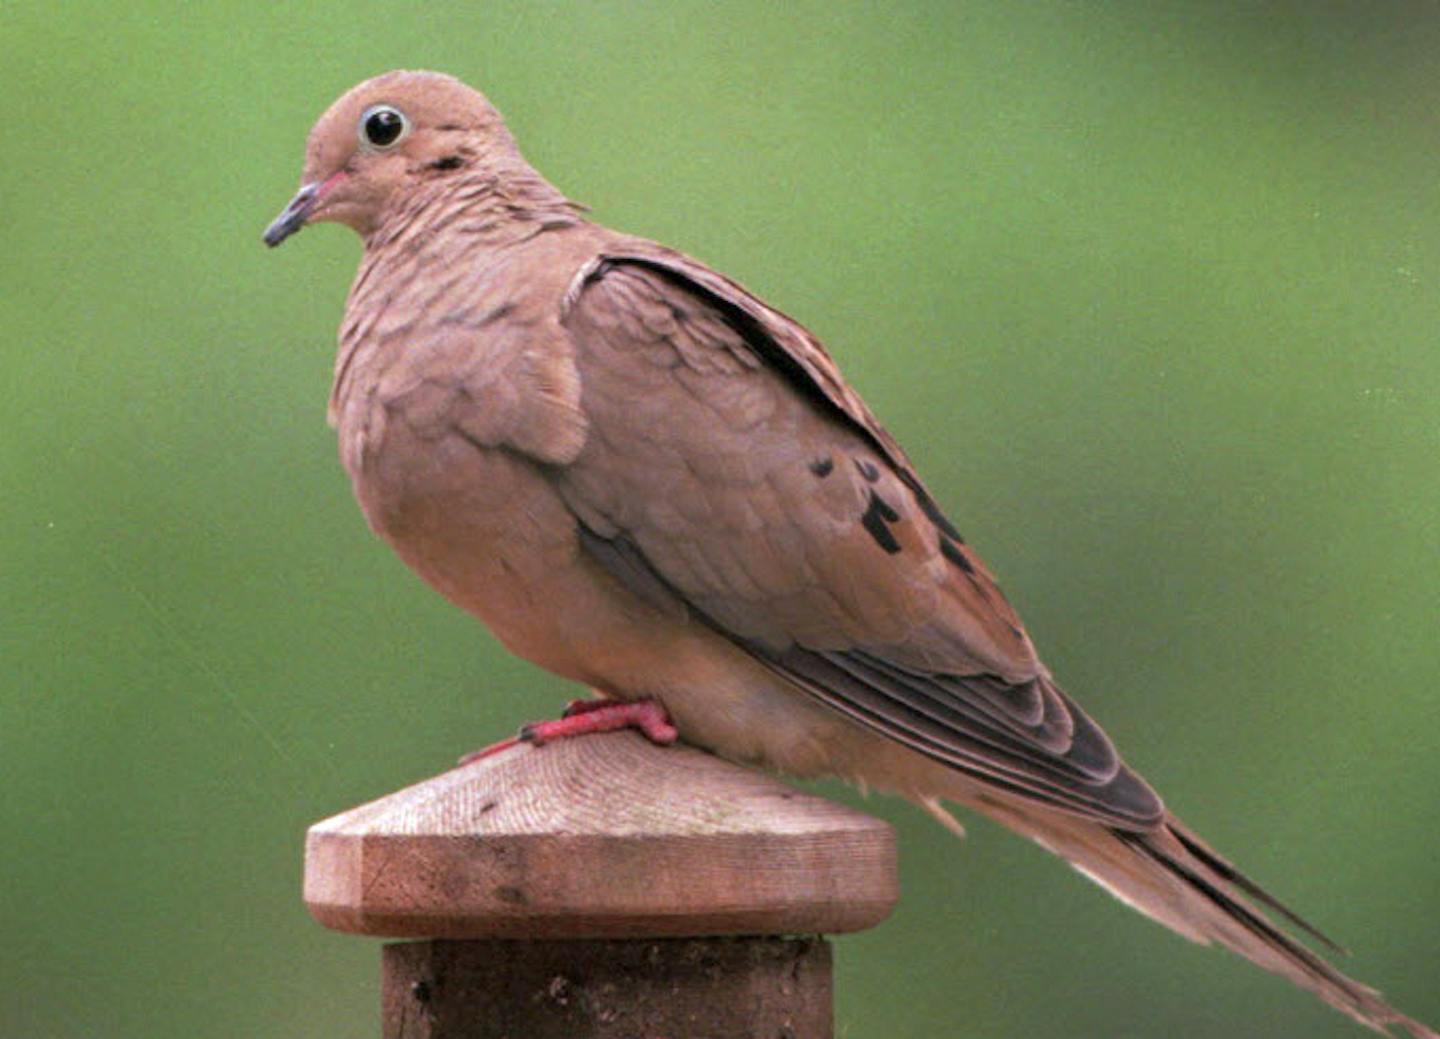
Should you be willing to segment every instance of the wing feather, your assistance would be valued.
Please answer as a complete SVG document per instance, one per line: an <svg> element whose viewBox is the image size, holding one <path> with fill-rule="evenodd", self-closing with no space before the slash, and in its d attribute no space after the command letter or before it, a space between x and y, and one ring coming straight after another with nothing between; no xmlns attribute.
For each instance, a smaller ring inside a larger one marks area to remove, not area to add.
<svg viewBox="0 0 1440 1039"><path fill-rule="evenodd" d="M584 549L646 600L689 611L828 706L935 759L1026 797L1116 826L1143 829L1156 825L1164 813L1158 797L1124 765L1107 736L1051 679L994 579L945 518L902 451L845 381L819 343L806 330L716 273L657 245L631 242L586 266L567 293L562 321L573 338L590 438L575 462L554 471L559 489L584 526Z"/></svg>

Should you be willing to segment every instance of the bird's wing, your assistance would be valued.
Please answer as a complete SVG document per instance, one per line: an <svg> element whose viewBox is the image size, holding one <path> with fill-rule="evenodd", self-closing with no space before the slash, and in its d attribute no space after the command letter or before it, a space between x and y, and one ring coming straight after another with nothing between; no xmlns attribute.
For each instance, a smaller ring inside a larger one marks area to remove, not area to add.
<svg viewBox="0 0 1440 1039"><path fill-rule="evenodd" d="M696 261L649 243L629 241L582 269L565 296L561 320L572 338L590 436L576 461L555 471L556 484L582 525L582 542L601 563L638 593L693 613L828 706L924 754L1011 791L1115 826L1152 827L1164 812L1156 795L1124 765L1105 733L1053 682L992 576L941 513L903 452L842 377L823 347L802 327Z"/></svg>

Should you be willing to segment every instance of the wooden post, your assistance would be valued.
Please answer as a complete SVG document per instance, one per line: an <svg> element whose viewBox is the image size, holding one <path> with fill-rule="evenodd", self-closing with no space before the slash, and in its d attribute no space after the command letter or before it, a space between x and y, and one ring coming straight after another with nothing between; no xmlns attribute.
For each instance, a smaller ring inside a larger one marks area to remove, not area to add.
<svg viewBox="0 0 1440 1039"><path fill-rule="evenodd" d="M350 933L424 939L387 945L383 954L382 1010L384 1039L828 1039L832 1034L830 947L819 935L869 928L887 917L897 898L894 835L885 823L690 748L656 748L634 733L612 733L511 750L448 772L310 827L306 845L304 901L321 924Z"/></svg>

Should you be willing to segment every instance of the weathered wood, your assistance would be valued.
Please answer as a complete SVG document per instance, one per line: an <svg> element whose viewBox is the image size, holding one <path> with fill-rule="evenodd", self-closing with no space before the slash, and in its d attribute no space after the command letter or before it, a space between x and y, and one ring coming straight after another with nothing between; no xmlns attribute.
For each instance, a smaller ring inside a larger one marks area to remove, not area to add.
<svg viewBox="0 0 1440 1039"><path fill-rule="evenodd" d="M383 1039L828 1039L832 1034L830 949L823 939L710 938L692 939L585 941L437 941L391 944L384 948Z"/></svg>
<svg viewBox="0 0 1440 1039"><path fill-rule="evenodd" d="M383 956L383 1036L395 1039L830 1039L832 1032L830 949L823 939L781 936L845 932L872 926L888 915L897 897L894 836L888 824L687 747L659 748L633 733L615 733L509 749L314 825L306 838L305 902L326 926L362 934L431 939L388 945Z"/></svg>
<svg viewBox="0 0 1440 1039"><path fill-rule="evenodd" d="M894 833L885 823L687 747L658 748L631 732L564 740L541 748L521 747L464 766L314 825L306 841L305 900L313 915L328 927L368 935L439 938L570 938L832 933L870 928L887 916L897 897Z"/></svg>

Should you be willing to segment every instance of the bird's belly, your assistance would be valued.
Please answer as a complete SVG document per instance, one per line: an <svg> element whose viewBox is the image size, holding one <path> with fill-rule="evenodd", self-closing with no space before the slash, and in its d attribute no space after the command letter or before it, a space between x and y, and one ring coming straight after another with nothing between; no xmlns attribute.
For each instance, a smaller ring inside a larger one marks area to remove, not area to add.
<svg viewBox="0 0 1440 1039"><path fill-rule="evenodd" d="M735 645L696 621L658 610L634 596L580 550L575 519L552 486L529 461L508 451L480 449L461 439L423 439L394 428L351 474L356 496L371 526L419 576L456 604L480 619L511 651L551 671L619 698L655 697L664 703L687 740L732 758L755 761L796 775L851 771L835 759L846 757L854 726L806 697Z"/></svg>
<svg viewBox="0 0 1440 1039"><path fill-rule="evenodd" d="M544 474L528 458L508 450L480 448L458 436L425 438L392 424L351 474L356 496L371 526L419 576L454 603L481 620L510 651L553 672L620 697L656 695L657 673L670 671L695 654L694 644L703 629L662 614L629 593L581 550L576 519Z"/></svg>

